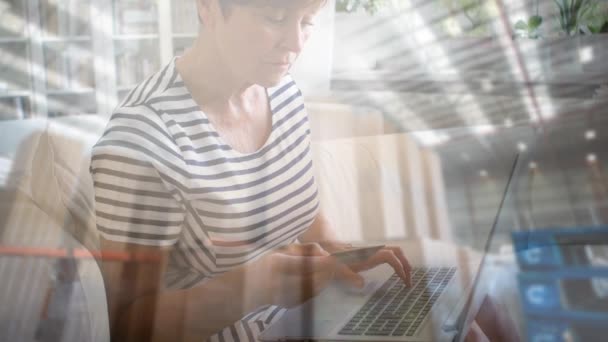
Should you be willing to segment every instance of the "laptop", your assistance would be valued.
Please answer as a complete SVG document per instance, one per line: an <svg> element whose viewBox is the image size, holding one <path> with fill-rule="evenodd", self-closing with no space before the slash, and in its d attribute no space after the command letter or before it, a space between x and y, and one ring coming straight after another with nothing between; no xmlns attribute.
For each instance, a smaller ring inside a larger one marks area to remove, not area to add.
<svg viewBox="0 0 608 342"><path fill-rule="evenodd" d="M480 276L496 225L520 156L516 155L513 162L493 225L489 230L484 249L479 259L464 263L457 263L452 255L446 256L443 250L427 250L417 242L406 242L401 245L405 252L412 267L412 286L408 288L388 265L382 265L362 273L365 280L364 289L356 290L334 282L315 297L299 306L290 309L278 320L258 336L259 340L265 342L306 341L463 341L488 290L487 286Z"/></svg>

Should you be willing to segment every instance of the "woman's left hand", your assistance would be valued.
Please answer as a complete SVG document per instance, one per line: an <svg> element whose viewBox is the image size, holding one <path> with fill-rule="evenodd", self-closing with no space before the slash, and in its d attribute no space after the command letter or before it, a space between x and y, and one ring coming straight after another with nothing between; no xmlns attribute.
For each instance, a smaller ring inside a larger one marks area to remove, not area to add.
<svg viewBox="0 0 608 342"><path fill-rule="evenodd" d="M411 267L401 248L396 246L386 246L380 250L366 260L361 262L345 264L349 267L341 268L337 274L337 278L347 281L357 287L363 287L363 277L357 273L371 269L383 264L389 264L404 282L407 286L411 286ZM352 248L350 245L342 243L325 241L319 243L321 247L330 253L332 253Z"/></svg>
<svg viewBox="0 0 608 342"><path fill-rule="evenodd" d="M514 321L509 316L506 308L493 301L490 297L486 297L468 331L465 341L469 342L496 341L520 341ZM336 272L336 277L357 287L362 287L363 283L363 278L358 273L375 267L385 263L389 264L408 286L411 286L411 267L401 248L396 246L386 246L365 261L357 263L347 264ZM332 241L330 242L325 241L318 244L329 253L352 249L352 245Z"/></svg>

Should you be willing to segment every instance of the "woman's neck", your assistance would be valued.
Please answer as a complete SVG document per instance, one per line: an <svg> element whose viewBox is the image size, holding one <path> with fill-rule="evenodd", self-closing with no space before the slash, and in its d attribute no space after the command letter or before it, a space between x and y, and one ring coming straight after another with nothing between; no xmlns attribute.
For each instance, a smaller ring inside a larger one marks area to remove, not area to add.
<svg viewBox="0 0 608 342"><path fill-rule="evenodd" d="M258 97L262 90L259 86L246 81L234 74L218 55L211 45L205 42L204 36L200 33L193 46L185 52L183 56L177 59L176 63L177 69L194 99L201 106L224 112L232 112L236 109L246 110L252 105L251 101Z"/></svg>

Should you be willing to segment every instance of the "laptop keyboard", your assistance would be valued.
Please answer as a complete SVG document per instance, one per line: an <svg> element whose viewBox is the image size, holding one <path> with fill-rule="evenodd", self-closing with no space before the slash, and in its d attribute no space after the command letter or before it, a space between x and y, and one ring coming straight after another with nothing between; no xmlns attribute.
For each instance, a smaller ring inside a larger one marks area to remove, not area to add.
<svg viewBox="0 0 608 342"><path fill-rule="evenodd" d="M438 267L430 268L422 267L412 269L412 287L406 287L396 273L391 276L370 298L338 333L342 335L377 336L413 336L420 325L455 273L456 267Z"/></svg>

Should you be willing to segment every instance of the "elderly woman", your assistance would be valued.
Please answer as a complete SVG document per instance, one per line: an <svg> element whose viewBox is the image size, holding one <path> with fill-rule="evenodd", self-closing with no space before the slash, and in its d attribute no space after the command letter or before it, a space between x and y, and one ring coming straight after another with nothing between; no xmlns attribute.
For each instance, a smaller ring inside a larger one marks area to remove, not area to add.
<svg viewBox="0 0 608 342"><path fill-rule="evenodd" d="M313 30L316 15L325 3L321 0L196 0L201 24L198 36L190 49L136 87L116 109L103 136L94 148L91 169L95 181L97 220L104 251L123 250L157 262L122 264L105 261L102 268L108 294L112 335L115 340L153 341L256 340L257 335L280 316L286 307L295 305L318 293L330 280L338 278L354 286L362 286L362 279L357 272L385 263L389 263L403 280L409 282L409 265L402 251L395 247L386 247L363 263L345 266L327 254L348 247L336 241L320 209L310 152L310 127L301 94L288 72Z"/></svg>

